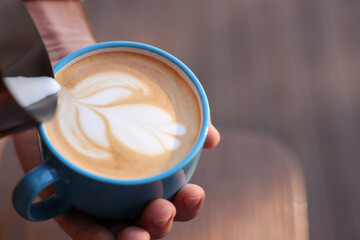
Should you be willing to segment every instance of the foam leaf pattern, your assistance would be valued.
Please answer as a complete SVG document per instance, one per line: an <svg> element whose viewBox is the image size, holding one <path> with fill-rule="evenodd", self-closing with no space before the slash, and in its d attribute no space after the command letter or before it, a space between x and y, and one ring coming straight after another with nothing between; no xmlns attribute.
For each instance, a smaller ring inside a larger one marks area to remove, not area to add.
<svg viewBox="0 0 360 240"><path fill-rule="evenodd" d="M161 108L154 105L143 103L129 103L125 101L136 94L146 96L148 93L147 87L133 76L122 73L103 73L96 76L89 77L78 84L72 89L62 89L61 95L65 96L59 106L59 114L67 117L59 117L60 121L59 126L63 131L65 139L76 149L82 154L94 158L106 158L108 154L106 150L109 146L109 136L114 137L125 146L132 150L145 155L154 156L161 154L167 151L175 150L181 143L178 137L186 133L186 128L182 125L176 122L172 115Z"/></svg>
<svg viewBox="0 0 360 240"><path fill-rule="evenodd" d="M86 156L97 158L107 158L110 156L108 152L98 147L92 147L93 144L89 140L89 138L86 138L86 133L84 134L78 124L76 120L78 114L77 112L77 108L73 105L69 103L64 102L59 106L59 110L58 114L61 116L68 116L66 117L59 118L59 126L65 139L73 146L75 147L78 152Z"/></svg>

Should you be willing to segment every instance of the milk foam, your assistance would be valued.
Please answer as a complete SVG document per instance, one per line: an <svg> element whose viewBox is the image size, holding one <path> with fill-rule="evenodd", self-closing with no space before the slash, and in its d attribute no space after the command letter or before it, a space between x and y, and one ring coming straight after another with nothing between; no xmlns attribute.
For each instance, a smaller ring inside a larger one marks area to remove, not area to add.
<svg viewBox="0 0 360 240"><path fill-rule="evenodd" d="M187 79L166 63L145 54L124 51L97 53L79 60L66 67L56 74L56 80L62 85L59 93L58 110L53 120L44 124L50 140L58 151L67 159L77 166L85 170L102 176L123 179L131 179L152 176L172 167L184 159L193 147L198 137L201 121L201 113L196 95Z"/></svg>
<svg viewBox="0 0 360 240"><path fill-rule="evenodd" d="M60 85L53 78L44 76L40 77L25 77L19 76L17 77L5 77L4 80L6 82L7 86L17 101L22 107L26 107L39 101L49 96L54 94L59 91Z"/></svg>
<svg viewBox="0 0 360 240"><path fill-rule="evenodd" d="M63 87L60 93L58 116L59 126L65 138L74 149L83 155L94 158L108 158L110 154L107 150L110 146L109 139L109 135L133 151L145 155L154 156L177 149L181 144L178 136L184 135L187 131L185 126L177 122L172 115L160 107L146 103L129 103L127 101L137 95L145 97L149 94L148 88L144 82L139 81L136 77L129 74L117 72L102 72L84 79L71 89Z"/></svg>

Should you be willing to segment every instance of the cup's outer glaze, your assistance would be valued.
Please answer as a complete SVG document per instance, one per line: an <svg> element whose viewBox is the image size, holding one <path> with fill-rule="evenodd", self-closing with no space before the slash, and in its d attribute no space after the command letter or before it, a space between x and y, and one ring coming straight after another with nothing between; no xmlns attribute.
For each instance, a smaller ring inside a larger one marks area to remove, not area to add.
<svg viewBox="0 0 360 240"><path fill-rule="evenodd" d="M61 155L49 140L43 125L39 125L39 132L43 164L28 173L17 185L13 194L13 204L17 212L23 217L32 221L40 221L55 217L73 208L77 209L95 217L120 220L130 220L138 217L144 208L150 201L159 198L171 199L181 187L188 183L194 172L199 160L206 137L210 119L208 103L205 92L194 74L181 62L171 55L157 48L145 44L132 42L121 42L108 42L96 44L79 50L62 59L54 68L55 73L86 55L106 49L122 49L138 51L154 56L158 56L184 76L191 82L199 100L202 113L202 123L198 139L192 150L183 160L173 167L157 175L145 178L126 180L107 178L86 171L76 166ZM55 193L50 197L37 203L32 204L35 197L44 189L51 185L55 186Z"/></svg>

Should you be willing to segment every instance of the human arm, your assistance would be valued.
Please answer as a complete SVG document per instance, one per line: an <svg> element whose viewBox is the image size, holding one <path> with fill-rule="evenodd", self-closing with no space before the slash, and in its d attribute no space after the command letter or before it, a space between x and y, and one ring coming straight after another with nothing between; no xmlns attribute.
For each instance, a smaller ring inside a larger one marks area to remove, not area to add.
<svg viewBox="0 0 360 240"><path fill-rule="evenodd" d="M197 185L188 184L179 191L172 202L162 199L156 200L150 203L144 211L141 217L133 226L129 226L125 223L121 222L111 222L94 219L74 210L56 218L60 226L74 239L140 239L159 238L167 234L170 230L174 220L185 221L192 219L197 215L201 208L205 195L203 189ZM78 49L95 43L95 41L81 5L78 1L28 1L26 6L33 18L40 32L49 54L52 65L68 54ZM41 163L41 159L35 130L28 130L14 136L14 140L21 163L25 171L27 172ZM211 127L205 146L212 147L216 145L218 141L214 132ZM51 193L47 192L42 195L43 198L47 196ZM154 224L159 221L159 225Z"/></svg>

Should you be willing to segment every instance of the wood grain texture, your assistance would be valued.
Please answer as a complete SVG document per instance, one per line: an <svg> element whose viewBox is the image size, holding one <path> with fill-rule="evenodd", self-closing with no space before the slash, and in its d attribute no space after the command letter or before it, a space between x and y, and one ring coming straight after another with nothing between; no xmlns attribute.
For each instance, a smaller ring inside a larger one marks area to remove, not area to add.
<svg viewBox="0 0 360 240"><path fill-rule="evenodd" d="M210 102L213 122L223 130L223 141L217 150L205 151L194 180L205 187L207 194L205 206L198 219L187 223L177 223L168 239L180 239L185 236L189 239L207 239L187 237L196 232L212 239L273 239L306 239L306 216L303 203L290 207L290 202L298 197L303 200L307 196L310 240L360 239L360 204L360 190L356 187L360 181L360 70L358 65L360 61L360 2L352 0L173 0L166 1L158 0L105 1L86 0L84 4L98 41L127 40L147 43L161 48L175 55L191 68L203 84ZM264 162L258 158L264 150L264 146L278 146L279 141L282 154L272 153L271 156L283 156L283 163L280 159ZM221 194L227 194L230 190L236 198L224 198ZM244 141L244 133L251 135L249 142ZM296 220L297 211L304 217ZM290 167L288 161L299 163ZM231 143L236 138L241 144ZM1 180L6 176L1 171ZM289 218L294 224L284 221ZM305 177L305 188L301 187ZM243 174L238 175L235 169ZM237 192L234 188L242 189Z"/></svg>
<svg viewBox="0 0 360 240"><path fill-rule="evenodd" d="M360 231L357 226L360 219L359 209L360 191L355 187L360 181L360 123L360 69L358 65L360 61L360 14L360 2L351 0L281 0L167 1L166 5L162 5L162 1L135 1L107 3L126 15L119 14L108 21L119 23L111 26L97 26L98 40L123 39L150 43L169 51L189 65L203 83L210 101L214 123L227 129L247 129L268 135L287 143L288 147L293 151L304 170L308 200L310 238L318 240L353 239L360 239ZM173 23L182 21L186 23L182 29L183 38L174 38L173 31L179 27ZM167 12L172 12L165 24L157 25L158 19L165 19ZM101 15L89 9L90 15ZM108 11L104 4L103 11ZM144 11L148 7L152 10Z"/></svg>
<svg viewBox="0 0 360 240"><path fill-rule="evenodd" d="M226 239L247 239L255 240L266 239L270 240L281 239L300 239L304 240L308 238L307 205L303 174L293 153L288 151L287 147L272 138L260 136L253 132L245 131L222 130L222 142L216 149L204 151L196 173L192 181L204 187L206 194L206 200L201 214L195 220L184 223L175 223L172 232L164 239L207 239L211 240Z"/></svg>
<svg viewBox="0 0 360 240"><path fill-rule="evenodd" d="M222 134L222 142L218 148L204 151L199 165L192 182L204 187L207 195L204 207L200 216L193 221L184 223L174 223L173 231L164 239L208 239L212 240L223 239L244 239L255 240L259 239L280 240L308 240L307 206L303 175L295 157L285 146L274 139L260 136L253 132L245 132L223 129ZM26 221L17 215L11 204L11 194L15 185L23 175L11 138L1 139L0 150L2 145L3 147L0 157L0 239L9 240L21 239L25 240L46 239L64 240L69 239L53 220L35 223Z"/></svg>

